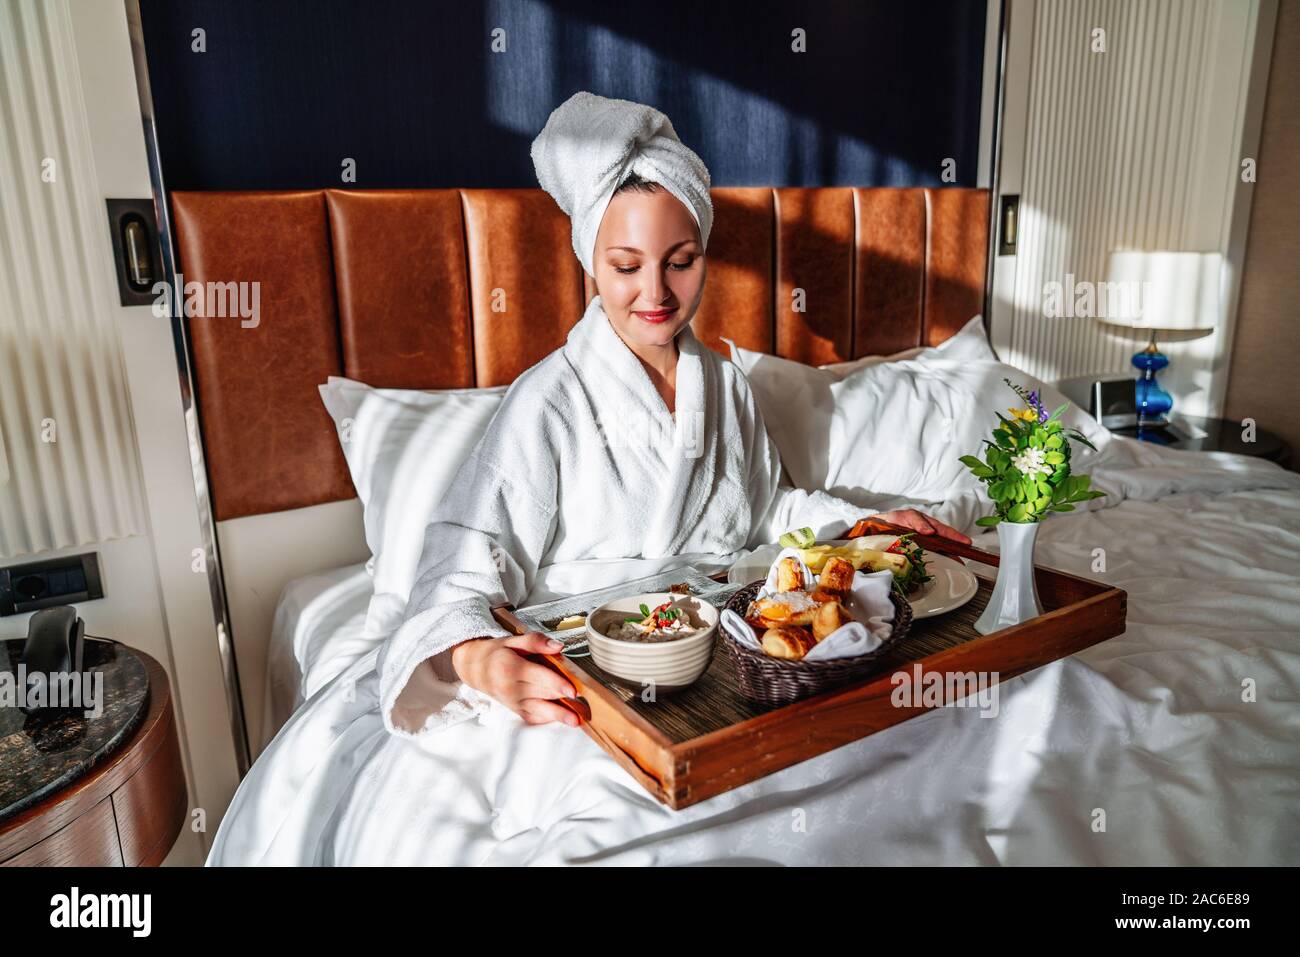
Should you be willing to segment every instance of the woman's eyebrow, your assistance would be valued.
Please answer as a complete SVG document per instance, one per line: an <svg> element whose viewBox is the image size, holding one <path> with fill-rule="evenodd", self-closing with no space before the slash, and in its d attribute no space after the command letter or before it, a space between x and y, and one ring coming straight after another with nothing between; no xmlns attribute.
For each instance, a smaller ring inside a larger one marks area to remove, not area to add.
<svg viewBox="0 0 1300 957"><path fill-rule="evenodd" d="M637 248L628 246L610 246L608 249L609 251L618 250L626 251L638 254L643 254L643 251ZM679 241L668 248L667 252L670 253L682 246L687 244L697 242L693 238L690 238Z"/></svg>

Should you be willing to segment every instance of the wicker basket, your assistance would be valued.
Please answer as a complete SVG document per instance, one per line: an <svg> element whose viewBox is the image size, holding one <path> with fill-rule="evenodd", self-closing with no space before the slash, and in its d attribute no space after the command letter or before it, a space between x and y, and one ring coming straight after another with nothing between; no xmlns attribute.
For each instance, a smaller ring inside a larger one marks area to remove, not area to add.
<svg viewBox="0 0 1300 957"><path fill-rule="evenodd" d="M911 605L891 589L895 612L892 634L876 650L856 657L813 662L775 658L742 646L723 629L719 631L736 672L738 691L753 703L774 707L788 704L872 673L879 659L910 630L912 619ZM746 610L764 583L761 579L743 587L732 596L725 607L744 618Z"/></svg>

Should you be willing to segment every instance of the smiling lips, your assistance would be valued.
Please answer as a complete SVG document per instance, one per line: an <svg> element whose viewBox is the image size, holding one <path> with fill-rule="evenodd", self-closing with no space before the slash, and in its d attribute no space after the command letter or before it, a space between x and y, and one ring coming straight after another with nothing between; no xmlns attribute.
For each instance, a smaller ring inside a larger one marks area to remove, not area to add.
<svg viewBox="0 0 1300 957"><path fill-rule="evenodd" d="M649 312L641 311L634 311L635 315L648 322L658 324L666 321L673 316L677 312L677 308L675 307L670 309L666 309Z"/></svg>

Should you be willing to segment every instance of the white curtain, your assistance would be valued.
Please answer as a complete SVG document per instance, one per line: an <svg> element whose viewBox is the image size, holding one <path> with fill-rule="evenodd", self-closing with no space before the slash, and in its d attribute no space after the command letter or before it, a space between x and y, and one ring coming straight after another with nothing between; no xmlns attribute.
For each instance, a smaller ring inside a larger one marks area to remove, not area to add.
<svg viewBox="0 0 1300 957"><path fill-rule="evenodd" d="M128 536L143 531L140 479L119 339L114 322L118 306L105 208L95 174L66 0L0 0L0 559Z"/></svg>

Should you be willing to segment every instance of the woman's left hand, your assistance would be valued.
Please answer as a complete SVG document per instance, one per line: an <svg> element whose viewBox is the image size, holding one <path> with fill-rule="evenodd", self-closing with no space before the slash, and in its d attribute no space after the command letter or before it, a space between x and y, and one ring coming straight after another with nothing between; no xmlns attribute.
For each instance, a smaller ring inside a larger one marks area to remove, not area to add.
<svg viewBox="0 0 1300 957"><path fill-rule="evenodd" d="M914 509L902 509L877 514L871 517L900 526L922 534L932 534L964 544L971 544L971 539L956 529L934 518Z"/></svg>

